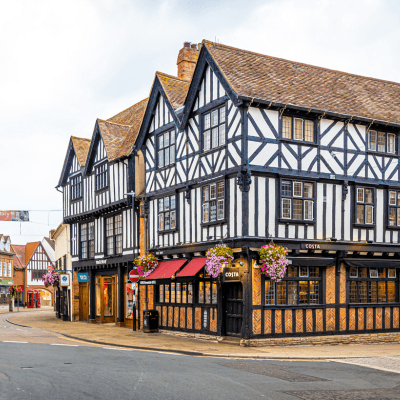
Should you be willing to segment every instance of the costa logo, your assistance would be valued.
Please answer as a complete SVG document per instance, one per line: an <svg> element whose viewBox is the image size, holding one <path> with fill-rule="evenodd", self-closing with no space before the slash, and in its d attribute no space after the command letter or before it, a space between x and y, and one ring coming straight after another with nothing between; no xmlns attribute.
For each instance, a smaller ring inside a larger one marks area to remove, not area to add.
<svg viewBox="0 0 400 400"><path fill-rule="evenodd" d="M305 244L305 248L308 249L320 249L320 245L318 244Z"/></svg>

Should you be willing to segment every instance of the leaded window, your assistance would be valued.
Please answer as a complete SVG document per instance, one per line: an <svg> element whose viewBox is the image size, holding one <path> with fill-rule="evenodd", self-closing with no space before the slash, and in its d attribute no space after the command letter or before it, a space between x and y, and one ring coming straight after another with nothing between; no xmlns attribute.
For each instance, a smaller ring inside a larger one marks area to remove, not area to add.
<svg viewBox="0 0 400 400"><path fill-rule="evenodd" d="M209 150L226 144L226 110L225 105L203 115L203 148L205 152Z"/></svg>
<svg viewBox="0 0 400 400"><path fill-rule="evenodd" d="M94 222L88 222L90 223L81 224L80 229L80 241L81 257L82 259L89 258L93 258L94 256ZM61 263L61 258L60 260L60 265ZM65 270L65 266L64 264L64 268Z"/></svg>
<svg viewBox="0 0 400 400"><path fill-rule="evenodd" d="M396 150L396 134L382 132L371 130L368 133L368 150L373 151L381 152L385 152L395 154Z"/></svg>
<svg viewBox="0 0 400 400"><path fill-rule="evenodd" d="M225 188L224 181L219 182L214 183L202 187L202 210L203 214L202 219L203 223L214 222L225 219Z"/></svg>
<svg viewBox="0 0 400 400"><path fill-rule="evenodd" d="M356 187L356 223L361 224L374 224L374 189L370 188Z"/></svg>
<svg viewBox="0 0 400 400"><path fill-rule="evenodd" d="M200 271L199 275L198 288L198 303L205 304L217 304L217 283L216 279L212 278L207 272L207 267L205 267Z"/></svg>
<svg viewBox="0 0 400 400"><path fill-rule="evenodd" d="M100 190L107 187L108 185L108 165L107 163L103 163L95 167L95 188L96 190Z"/></svg>
<svg viewBox="0 0 400 400"><path fill-rule="evenodd" d="M285 277L279 282L275 283L269 279L265 278L265 305L291 305L314 304L321 304L321 289L322 285L321 268L317 267L297 266L288 266Z"/></svg>
<svg viewBox="0 0 400 400"><path fill-rule="evenodd" d="M123 232L122 215L120 214L112 217L106 218L106 255L117 255L122 254L123 245L122 240L123 242Z"/></svg>
<svg viewBox="0 0 400 400"><path fill-rule="evenodd" d="M311 221L314 219L314 184L310 182L295 181L287 180L281 180L281 218L285 219L289 219Z"/></svg>
<svg viewBox="0 0 400 400"><path fill-rule="evenodd" d="M173 282L166 284L158 285L158 295L157 299L159 303L168 303L189 304L193 303L193 283L177 283Z"/></svg>
<svg viewBox="0 0 400 400"><path fill-rule="evenodd" d="M314 121L305 119L287 116L282 116L282 138L287 139L291 139L303 141L308 142L315 142L314 133Z"/></svg>
<svg viewBox="0 0 400 400"><path fill-rule="evenodd" d="M158 230L161 231L173 229L176 229L176 199L175 195L171 195L158 199Z"/></svg>
<svg viewBox="0 0 400 400"><path fill-rule="evenodd" d="M81 175L77 175L77 176L71 178L70 182L71 200L74 200L82 197L82 177Z"/></svg>
<svg viewBox="0 0 400 400"><path fill-rule="evenodd" d="M388 212L389 226L400 226L400 191L394 190L389 190L389 208Z"/></svg>
<svg viewBox="0 0 400 400"><path fill-rule="evenodd" d="M175 130L171 130L163 133L157 136L158 144L158 167L161 168L169 165L175 163Z"/></svg>
<svg viewBox="0 0 400 400"><path fill-rule="evenodd" d="M396 269L392 268L378 268L356 267L349 267L349 303L393 303L397 301L398 282L397 278Z"/></svg>

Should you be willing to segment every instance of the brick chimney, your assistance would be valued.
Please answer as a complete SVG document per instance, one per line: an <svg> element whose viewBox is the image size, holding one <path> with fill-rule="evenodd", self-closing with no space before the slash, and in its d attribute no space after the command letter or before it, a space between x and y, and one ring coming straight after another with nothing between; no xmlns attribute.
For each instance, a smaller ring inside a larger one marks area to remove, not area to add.
<svg viewBox="0 0 400 400"><path fill-rule="evenodd" d="M178 78L186 80L190 80L194 72L199 53L199 51L197 48L197 44L192 44L189 42L184 42L183 47L180 51L178 57L177 61L178 71Z"/></svg>

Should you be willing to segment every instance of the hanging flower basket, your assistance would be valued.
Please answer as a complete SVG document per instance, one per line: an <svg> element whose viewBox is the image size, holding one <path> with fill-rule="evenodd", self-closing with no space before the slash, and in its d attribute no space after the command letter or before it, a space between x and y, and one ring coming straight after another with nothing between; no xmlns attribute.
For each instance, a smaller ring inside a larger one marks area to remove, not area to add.
<svg viewBox="0 0 400 400"><path fill-rule="evenodd" d="M137 268L138 274L139 274L139 278L145 278L151 274L157 267L158 265L158 261L156 257L152 254L137 257L134 261L134 263Z"/></svg>
<svg viewBox="0 0 400 400"><path fill-rule="evenodd" d="M286 251L287 249L282 246L277 245L273 244L269 244L262 247L259 251L260 260L261 266L261 273L262 273L269 277L272 281L277 282L281 281L285 275L288 263L288 260L286 256Z"/></svg>
<svg viewBox="0 0 400 400"><path fill-rule="evenodd" d="M206 265L208 274L213 277L216 278L221 271L224 266L231 263L234 258L233 255L232 249L225 245L218 245L209 249L206 254L207 260Z"/></svg>
<svg viewBox="0 0 400 400"><path fill-rule="evenodd" d="M10 293L11 297L16 298L17 298L18 295L23 292L23 289L18 285L11 285L8 289Z"/></svg>
<svg viewBox="0 0 400 400"><path fill-rule="evenodd" d="M58 286L59 284L59 272L52 270L53 271L49 271L42 276L42 280L44 285L46 288L50 286Z"/></svg>

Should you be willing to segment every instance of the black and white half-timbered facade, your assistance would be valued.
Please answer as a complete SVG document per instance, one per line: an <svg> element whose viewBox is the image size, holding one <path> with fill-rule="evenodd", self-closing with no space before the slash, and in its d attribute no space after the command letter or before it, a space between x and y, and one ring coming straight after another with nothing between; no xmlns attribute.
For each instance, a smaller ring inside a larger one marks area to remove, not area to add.
<svg viewBox="0 0 400 400"><path fill-rule="evenodd" d="M79 319L103 322L115 322L128 325L133 323L132 306L132 285L128 280L128 273L132 268L134 257L139 254L139 204L135 197L135 169L132 148L148 100L144 100L106 121L97 119L92 139L71 138L59 184L63 194L64 223L70 223L72 268L79 273Z"/></svg>
<svg viewBox="0 0 400 400"><path fill-rule="evenodd" d="M141 285L143 307L159 309L161 328L222 335L235 335L245 339L351 333L387 332L399 330L400 176L399 130L400 124L400 84L373 79L279 59L203 40L199 50L194 46L183 49L197 59L191 81L157 73L134 151L143 154L145 166L145 187L144 206L146 249L159 257L168 276L159 272L156 280L151 277ZM289 264L285 279L274 284L259 272L258 249L272 240L288 248ZM233 249L235 274L212 280L205 271L205 251L219 243L224 243Z"/></svg>

